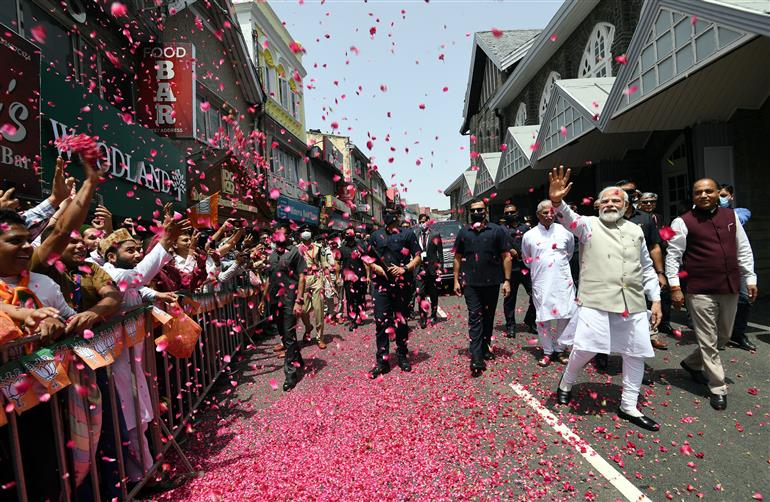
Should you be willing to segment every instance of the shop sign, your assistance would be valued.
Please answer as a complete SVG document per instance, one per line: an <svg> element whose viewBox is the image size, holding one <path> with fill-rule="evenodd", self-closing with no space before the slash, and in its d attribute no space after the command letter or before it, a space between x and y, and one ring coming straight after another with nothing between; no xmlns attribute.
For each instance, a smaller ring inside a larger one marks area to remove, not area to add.
<svg viewBox="0 0 770 502"><path fill-rule="evenodd" d="M146 46L141 49L139 69L137 76L137 112L139 123L160 135L178 138L195 138L196 110L196 91L195 46L190 43L172 43L167 45Z"/></svg>
<svg viewBox="0 0 770 502"><path fill-rule="evenodd" d="M276 219L290 220L307 224L318 225L319 221L319 208L312 206L308 204L281 196L277 199L276 214Z"/></svg>
<svg viewBox="0 0 770 502"><path fill-rule="evenodd" d="M62 154L68 161L72 155L68 152L59 152L54 142L65 135L83 133L98 137L98 145L111 165L107 178L97 193L101 196L105 205L116 215L151 217L153 212L159 209L156 199L162 203L171 202L176 209L186 208L186 167L178 149L171 142L138 125L127 123L121 113L107 102L78 85L66 82L57 75L47 72L42 73L42 142L41 157L44 185L50 188L56 156ZM76 167L70 167L67 172L75 176L82 176L82 171Z"/></svg>
<svg viewBox="0 0 770 502"><path fill-rule="evenodd" d="M336 148L332 142L328 137L324 137L323 143L324 149L324 160L335 167L341 172L343 171L343 165L344 159L343 154L340 150Z"/></svg>
<svg viewBox="0 0 770 502"><path fill-rule="evenodd" d="M16 195L23 195L38 199L41 195L40 175L37 171L39 167L35 161L40 149L40 53L39 49L9 28L0 23L0 30L3 34L0 38L0 67L5 69L0 80L0 182L3 190L14 187Z"/></svg>

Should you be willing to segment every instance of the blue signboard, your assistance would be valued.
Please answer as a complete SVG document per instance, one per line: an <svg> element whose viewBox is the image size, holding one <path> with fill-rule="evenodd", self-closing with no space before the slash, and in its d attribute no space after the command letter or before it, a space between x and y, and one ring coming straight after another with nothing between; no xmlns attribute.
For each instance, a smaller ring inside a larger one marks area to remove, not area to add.
<svg viewBox="0 0 770 502"><path fill-rule="evenodd" d="M277 199L276 216L277 219L292 220L299 223L314 225L318 226L319 220L319 208L310 205L296 200L282 196Z"/></svg>

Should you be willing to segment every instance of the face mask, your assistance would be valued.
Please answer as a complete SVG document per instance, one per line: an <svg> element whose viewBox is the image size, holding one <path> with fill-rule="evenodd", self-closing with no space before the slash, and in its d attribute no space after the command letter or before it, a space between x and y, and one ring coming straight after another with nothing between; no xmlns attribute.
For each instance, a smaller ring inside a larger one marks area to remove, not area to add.
<svg viewBox="0 0 770 502"><path fill-rule="evenodd" d="M311 238L312 237L312 233L308 231L305 231L300 234L300 238L304 241L309 241Z"/></svg>
<svg viewBox="0 0 770 502"><path fill-rule="evenodd" d="M730 207L730 200L726 197L720 196L719 199L719 206L723 208L727 208Z"/></svg>
<svg viewBox="0 0 770 502"><path fill-rule="evenodd" d="M518 222L518 214L506 214L504 216L506 223L510 225Z"/></svg>
<svg viewBox="0 0 770 502"><path fill-rule="evenodd" d="M475 223L479 223L483 222L485 218L485 214L482 212L480 213L471 213L470 216L472 222Z"/></svg>

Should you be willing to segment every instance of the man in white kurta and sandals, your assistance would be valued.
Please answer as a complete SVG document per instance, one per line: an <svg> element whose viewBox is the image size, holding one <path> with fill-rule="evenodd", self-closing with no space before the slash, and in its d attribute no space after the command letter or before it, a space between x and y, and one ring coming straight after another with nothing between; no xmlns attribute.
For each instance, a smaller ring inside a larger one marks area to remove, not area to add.
<svg viewBox="0 0 770 502"><path fill-rule="evenodd" d="M563 364L567 364L569 357L564 346L558 340L568 325L576 310L575 289L569 262L574 252L574 237L569 231L555 221L555 214L551 200L544 200L538 204L536 212L539 224L524 234L521 247L524 263L529 267L532 284L533 300L536 312L536 324L543 355L538 361L538 366L547 367L555 360Z"/></svg>
<svg viewBox="0 0 770 502"><path fill-rule="evenodd" d="M570 173L561 167L549 173L549 196L558 221L578 238L580 247L580 278L577 310L570 324L559 341L573 346L567 366L557 389L557 402L565 406L572 400L571 389L584 366L598 353L622 355L623 365L622 373L623 387L617 416L647 430L656 431L660 425L636 408L644 374L644 358L655 356L650 340L650 329L657 327L661 320L660 289L655 270L640 227L624 219L623 215L629 202L627 194L617 187L608 187L601 191L598 198L599 216L579 216L561 201L571 190ZM650 316L646 307L645 294L652 303Z"/></svg>

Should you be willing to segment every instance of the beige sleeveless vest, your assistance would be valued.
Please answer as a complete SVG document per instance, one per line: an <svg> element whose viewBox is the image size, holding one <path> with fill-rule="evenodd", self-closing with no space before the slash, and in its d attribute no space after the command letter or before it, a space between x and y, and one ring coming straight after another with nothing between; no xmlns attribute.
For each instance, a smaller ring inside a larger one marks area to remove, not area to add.
<svg viewBox="0 0 770 502"><path fill-rule="evenodd" d="M581 305L599 310L615 313L636 313L646 311L646 305L643 287L643 277L640 256L641 246L645 245L643 233L639 226L624 219L612 224L603 223L598 217L594 216L590 218L591 236L580 247L580 274L578 300Z"/></svg>

